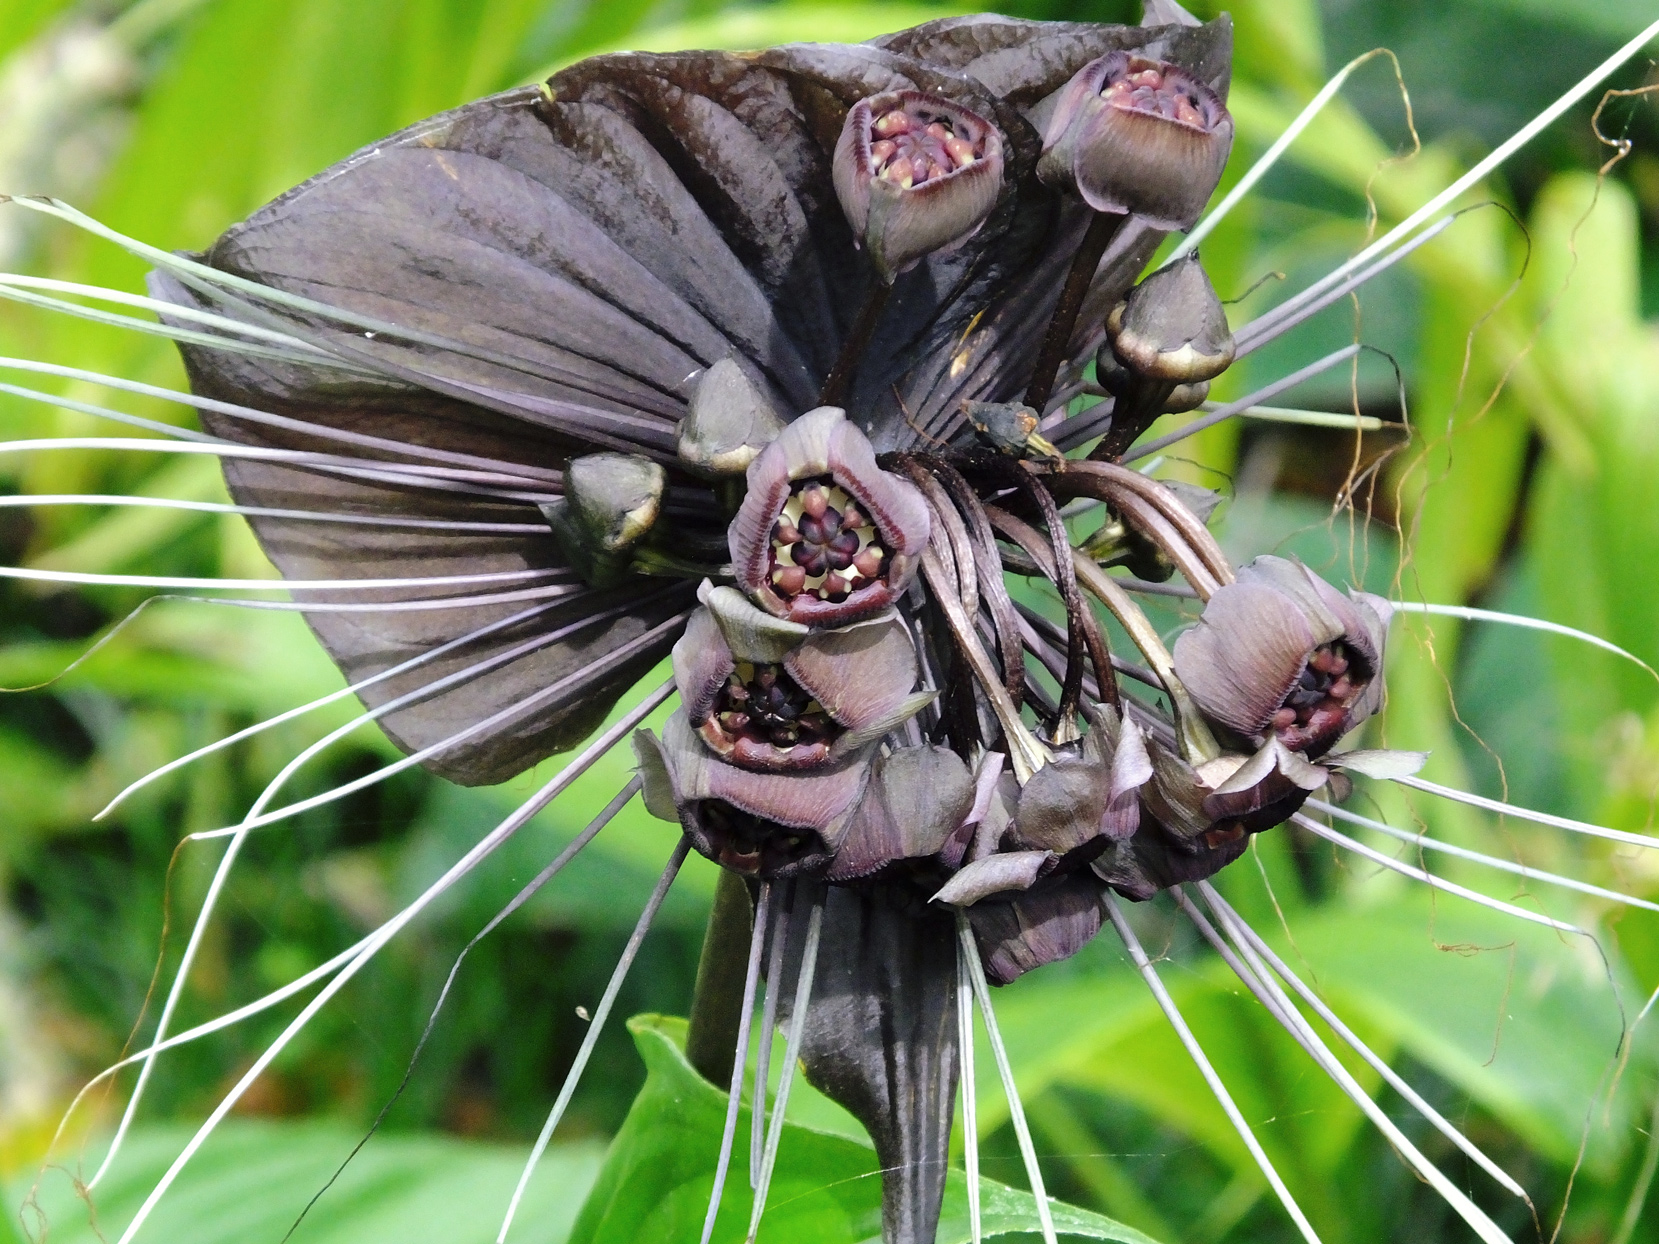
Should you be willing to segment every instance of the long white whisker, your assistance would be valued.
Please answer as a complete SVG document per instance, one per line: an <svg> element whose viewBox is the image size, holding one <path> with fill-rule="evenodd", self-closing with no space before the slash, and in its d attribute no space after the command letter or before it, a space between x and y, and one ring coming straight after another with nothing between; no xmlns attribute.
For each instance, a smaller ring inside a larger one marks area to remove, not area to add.
<svg viewBox="0 0 1659 1244"><path fill-rule="evenodd" d="M456 575L377 579L368 578L328 580L278 579L220 579L41 570L35 568L0 566L0 577L29 581L80 585L153 587L163 589L260 591L381 590L523 582L570 576L572 572L563 568L543 568Z"/></svg>
<svg viewBox="0 0 1659 1244"><path fill-rule="evenodd" d="M563 479L560 471L518 463L505 463L495 459L367 434L279 415L238 404L80 368L15 357L0 357L0 368L87 382L138 395L167 401L217 413L251 423L296 431L317 438L481 471L488 475L503 475L514 480L558 483Z"/></svg>
<svg viewBox="0 0 1659 1244"><path fill-rule="evenodd" d="M491 831L410 904L366 938L352 958L284 1030L228 1092L149 1193L117 1244L129 1244L190 1160L251 1085L322 1007L402 929L541 811L674 692L670 679L591 743L555 777Z"/></svg>
<svg viewBox="0 0 1659 1244"><path fill-rule="evenodd" d="M1235 1129L1307 1244L1320 1244L1320 1240L1264 1151L1166 989L1137 937L1124 918L1113 896L1108 891L1101 899L1106 912L1135 965L1145 980L1164 1014L1201 1073Z"/></svg>
<svg viewBox="0 0 1659 1244"><path fill-rule="evenodd" d="M634 929L603 995L589 1022L588 1030L552 1109L538 1136L516 1186L497 1237L497 1244L504 1244L528 1183L577 1087L617 996L648 931L689 851L689 840L682 835L677 842L653 892Z"/></svg>
<svg viewBox="0 0 1659 1244"><path fill-rule="evenodd" d="M7 290L42 290L83 297L139 309L269 343L283 348L291 354L309 356L307 360L339 366L351 366L336 359L326 351L290 334L243 322L215 313L113 288L14 273L0 273L0 296L13 297ZM58 299L45 299L56 307L76 313L89 309Z"/></svg>
<svg viewBox="0 0 1659 1244"><path fill-rule="evenodd" d="M791 1014L778 1090L772 1109L760 1179L756 1187L745 1244L754 1244L765 1207L785 1123L786 1108L799 1058L815 978L826 892L820 887L812 898L796 990L791 1005Z"/></svg>
<svg viewBox="0 0 1659 1244"><path fill-rule="evenodd" d="M365 614L424 613L497 606L537 601L550 602L568 602L592 591L584 582L567 583L511 591L375 602L280 601L196 596L185 593L164 593L147 599L175 601L253 611L302 613L307 615L361 613Z"/></svg>
<svg viewBox="0 0 1659 1244"><path fill-rule="evenodd" d="M1397 777L1390 779L1397 784L1454 801L1527 821L1626 844L1652 849L1659 849L1659 838L1608 828L1590 823L1533 810L1451 788L1416 777Z"/></svg>
<svg viewBox="0 0 1659 1244"><path fill-rule="evenodd" d="M1459 896L1484 907L1559 931L1589 937L1589 933L1578 926L1543 915L1491 897L1397 860L1299 813L1291 819L1297 824L1320 837L1392 871L1411 877L1439 890Z"/></svg>
<svg viewBox="0 0 1659 1244"><path fill-rule="evenodd" d="M964 1138L964 1171L966 1180L971 1244L981 1244L982 1234L974 1049L973 1006L973 990L963 946L959 943L957 950L957 1009L963 1134Z"/></svg>
<svg viewBox="0 0 1659 1244"><path fill-rule="evenodd" d="M81 412L139 423L174 439L119 437L51 437L0 442L0 453L36 452L46 450L85 449L196 455L278 462L355 479L437 491L448 491L506 501L536 504L559 497L560 493L488 487L464 481L463 477L491 474L415 463L385 463L382 468L370 460L306 451L269 448L223 441L189 430L108 411L102 408L0 383L0 392L9 392Z"/></svg>
<svg viewBox="0 0 1659 1244"><path fill-rule="evenodd" d="M1233 939L1238 953L1234 951L1177 885L1172 896L1206 941L1220 954L1239 979L1321 1068L1372 1122L1412 1170L1427 1183L1489 1244L1512 1244L1507 1235L1433 1164L1403 1133L1352 1076L1280 988L1219 909L1214 912Z"/></svg>
<svg viewBox="0 0 1659 1244"><path fill-rule="evenodd" d="M1044 1244L1057 1244L1044 1181L1013 1075L995 1018L983 967L966 915L959 909L957 913L958 953L959 968L964 966L974 993L1003 1086L1010 1114L1030 1184Z"/></svg>
<svg viewBox="0 0 1659 1244"><path fill-rule="evenodd" d="M741 1095L749 1050L751 1025L770 910L773 884L763 880L757 901L747 963L726 1115L712 1189L701 1237L701 1244L709 1244L714 1228L729 1168L741 1101ZM756 1101L752 1106L752 1115L759 1111L760 1106ZM759 1093L764 1094L764 1079Z"/></svg>
<svg viewBox="0 0 1659 1244"><path fill-rule="evenodd" d="M1516 614L1466 606L1395 600L1390 602L1395 613L1411 613L1453 617L1468 620L1485 621L1551 633L1579 640L1605 650L1632 662L1657 679L1659 675L1648 663L1629 651L1595 634L1558 623Z"/></svg>
<svg viewBox="0 0 1659 1244"><path fill-rule="evenodd" d="M1353 72L1378 55L1384 54L1383 49L1374 49L1356 57L1344 66L1328 81L1227 194L1171 253L1162 266L1167 266L1194 250L1260 181L1296 139L1337 94Z"/></svg>
<svg viewBox="0 0 1659 1244"><path fill-rule="evenodd" d="M1346 431L1377 432L1402 426L1373 416L1327 411L1320 411L1264 405L1257 405L1237 413L1239 418L1299 426L1329 428ZM1223 404L1218 402L1205 402L1199 408L1207 413L1221 409Z"/></svg>
<svg viewBox="0 0 1659 1244"><path fill-rule="evenodd" d="M1617 903L1659 912L1659 904L1569 877L1475 851L1429 837L1425 834L1401 829L1319 800L1309 800L1307 806L1325 814L1384 834L1403 842L1463 859L1532 880L1537 880Z"/></svg>
<svg viewBox="0 0 1659 1244"><path fill-rule="evenodd" d="M206 1037L271 1008L338 970L358 954L369 940L367 936L342 952L287 984L239 1008L134 1052L104 1068L84 1084L66 1108L46 1152L54 1149L72 1116L89 1092L127 1067L134 1065L165 1051Z"/></svg>
<svg viewBox="0 0 1659 1244"><path fill-rule="evenodd" d="M767 1092L772 1047L782 989L782 974L785 951L790 933L796 888L791 882L773 917L772 946L768 962L762 1022L759 1035L752 1101L749 1183L752 1190L760 1184L767 1111Z"/></svg>
<svg viewBox="0 0 1659 1244"><path fill-rule="evenodd" d="M383 781L500 724L534 711L544 702L595 678L639 649L658 641L665 632L682 624L687 614L679 614L608 654L606 658L556 681L494 714L360 778L272 811L250 816L237 825L188 835L188 840L206 840L241 833L290 818L312 808L325 805ZM282 770L267 789L270 794L303 762L320 751L322 745L391 710L395 702L389 702L342 727L309 748ZM620 607L539 638L534 645L540 648L579 627L626 608ZM452 675L398 699L404 703L428 695L456 678ZM479 666L492 668L502 663L500 655Z"/></svg>
<svg viewBox="0 0 1659 1244"><path fill-rule="evenodd" d="M1341 1039L1372 1067L1390 1086L1428 1122L1506 1189L1530 1205L1531 1201L1522 1186L1434 1108L1382 1058L1355 1034L1315 992L1298 977L1208 881L1197 883L1208 904L1247 940L1258 956L1265 960L1285 983L1301 997Z"/></svg>
<svg viewBox="0 0 1659 1244"><path fill-rule="evenodd" d="M296 342L298 348L258 343L175 326L89 307L63 299L23 292L14 274L0 274L0 298L92 322L201 347L279 361L341 370L365 377L373 377L374 373L357 365L333 357L308 343ZM282 334L271 332L267 336L281 338ZM73 283L55 282L61 286ZM82 287L89 291L95 287Z"/></svg>
<svg viewBox="0 0 1659 1244"><path fill-rule="evenodd" d="M287 509L160 497L101 494L26 494L0 495L0 508L25 508L67 506L158 508L214 514L231 514L247 517L275 518L322 523L454 532L465 535L492 534L546 535L549 530L547 523L514 523L432 519Z"/></svg>
<svg viewBox="0 0 1659 1244"><path fill-rule="evenodd" d="M1243 357L1293 329L1310 318L1346 297L1353 291L1404 259L1450 227L1458 217L1457 213L1442 218L1425 231L1318 296L1300 305L1288 315L1277 315L1277 309L1241 327L1235 337L1235 358Z"/></svg>
<svg viewBox="0 0 1659 1244"><path fill-rule="evenodd" d="M1507 140L1450 185L1378 239L1313 285L1274 309L1269 316L1288 316L1378 255L1385 253L1479 182L1540 133L1637 53L1659 33L1657 20L1610 56ZM1256 321L1265 329L1268 316Z"/></svg>
<svg viewBox="0 0 1659 1244"><path fill-rule="evenodd" d="M1243 398L1192 421L1173 432L1135 447L1120 460L1126 464L1143 458L1215 424L1222 422L1250 408L1261 404L1356 355L1364 347L1354 344L1333 352Z"/></svg>
<svg viewBox="0 0 1659 1244"><path fill-rule="evenodd" d="M92 818L95 822L107 815L134 793L162 777L206 756L289 721L418 667L498 631L532 618L558 606L548 604L524 610L472 631L345 687L243 729L160 766L124 788Z"/></svg>

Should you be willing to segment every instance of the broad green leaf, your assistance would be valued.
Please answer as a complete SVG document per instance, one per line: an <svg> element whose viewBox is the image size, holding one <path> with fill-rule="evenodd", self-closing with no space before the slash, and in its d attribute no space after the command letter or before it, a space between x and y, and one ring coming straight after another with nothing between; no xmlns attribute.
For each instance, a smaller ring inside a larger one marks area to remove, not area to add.
<svg viewBox="0 0 1659 1244"><path fill-rule="evenodd" d="M570 1237L570 1244L676 1244L698 1239L708 1205L728 1098L691 1068L683 1053L685 1022L674 1017L638 1016L629 1025L648 1071L646 1084L613 1144ZM880 1235L880 1182L872 1147L792 1123L785 1126L761 1233L764 1239L803 1244L872 1240ZM747 1186L749 1117L747 1108L740 1112L731 1168L713 1239L739 1242L746 1232L751 1202ZM986 1237L1032 1232L1038 1227L1031 1195L982 1179L983 1226ZM1056 1228L1064 1235L1134 1244L1151 1244L1149 1237L1104 1217L1064 1205L1050 1205ZM969 1239L965 1182L960 1172L951 1172L937 1244L962 1244Z"/></svg>
<svg viewBox="0 0 1659 1244"><path fill-rule="evenodd" d="M426 1135L385 1135L372 1139L315 1205L293 1237L296 1244L483 1244L494 1239L526 1155L525 1149ZM164 1244L249 1244L279 1241L363 1135L335 1124L235 1120L224 1123L159 1205L138 1238ZM53 1244L85 1244L115 1238L192 1133L170 1126L139 1129L130 1137L122 1155L94 1196L96 1228L70 1180L69 1169L88 1175L96 1162L47 1169L23 1221L37 1240L49 1229ZM599 1149L588 1142L551 1148L538 1167L518 1216L514 1244L558 1244L566 1238L575 1210L599 1166ZM6 1190L8 1215L22 1206L32 1181L23 1178Z"/></svg>

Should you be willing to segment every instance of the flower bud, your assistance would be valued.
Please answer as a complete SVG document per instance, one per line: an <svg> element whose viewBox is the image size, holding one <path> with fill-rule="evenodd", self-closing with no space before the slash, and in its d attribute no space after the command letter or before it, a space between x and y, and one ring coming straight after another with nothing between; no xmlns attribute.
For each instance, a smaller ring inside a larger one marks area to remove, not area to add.
<svg viewBox="0 0 1659 1244"><path fill-rule="evenodd" d="M1112 352L1128 371L1145 378L1186 386L1203 384L1224 372L1234 359L1235 347L1223 306L1194 253L1147 276L1109 315L1106 327Z"/></svg>
<svg viewBox="0 0 1659 1244"><path fill-rule="evenodd" d="M1063 87L1049 123L1036 172L1047 185L1075 192L1095 211L1138 214L1156 229L1173 230L1191 229L1211 196L1227 160L1233 136L1233 121L1218 96L1204 83L1177 66L1119 51L1088 63Z"/></svg>
<svg viewBox="0 0 1659 1244"><path fill-rule="evenodd" d="M662 467L644 456L605 452L571 459L564 476L564 498L541 507L570 565L591 584L602 587L614 583L626 573L632 549L647 535L659 514L667 476Z"/></svg>
<svg viewBox="0 0 1659 1244"><path fill-rule="evenodd" d="M867 437L836 407L822 407L797 418L754 460L747 473L748 492L727 533L737 584L763 609L781 618L813 626L838 626L888 608L909 585L931 528L925 501L911 483L879 468Z"/></svg>
<svg viewBox="0 0 1659 1244"><path fill-rule="evenodd" d="M715 477L741 475L765 446L779 434L786 425L767 398L736 362L728 358L717 361L699 376L678 433L678 457L699 474Z"/></svg>
<svg viewBox="0 0 1659 1244"><path fill-rule="evenodd" d="M927 255L960 245L980 228L997 200L1003 167L1002 136L990 122L958 104L913 89L878 94L857 102L848 113L833 157L833 177L837 195L858 240L867 248L883 281L887 283Z"/></svg>
<svg viewBox="0 0 1659 1244"><path fill-rule="evenodd" d="M1289 749L1316 760L1381 706L1383 652L1392 609L1386 600L1363 592L1340 593L1298 562L1267 556L1256 559L1208 601L1198 623L1179 637L1174 648L1175 670L1203 714L1245 738L1257 741L1270 733Z"/></svg>

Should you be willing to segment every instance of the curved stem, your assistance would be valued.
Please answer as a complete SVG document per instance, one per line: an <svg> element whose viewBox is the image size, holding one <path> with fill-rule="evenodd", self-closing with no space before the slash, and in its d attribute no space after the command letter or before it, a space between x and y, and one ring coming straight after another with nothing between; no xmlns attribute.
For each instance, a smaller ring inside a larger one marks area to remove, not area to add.
<svg viewBox="0 0 1659 1244"><path fill-rule="evenodd" d="M1025 397L1025 404L1042 413L1046 408L1060 368L1064 364L1072 333L1102 256L1113 238L1128 217L1120 214L1095 213L1075 255L1059 300L1052 315Z"/></svg>

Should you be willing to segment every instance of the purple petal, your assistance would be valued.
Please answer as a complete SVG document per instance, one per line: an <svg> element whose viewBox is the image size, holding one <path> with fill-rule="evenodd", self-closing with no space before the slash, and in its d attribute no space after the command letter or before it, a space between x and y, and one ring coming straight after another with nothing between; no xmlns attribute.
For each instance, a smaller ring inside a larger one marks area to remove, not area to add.
<svg viewBox="0 0 1659 1244"><path fill-rule="evenodd" d="M735 668L733 655L708 608L700 608L693 613L683 634L672 649L672 662L676 684L689 721L694 725L700 725L709 718L721 688Z"/></svg>
<svg viewBox="0 0 1659 1244"><path fill-rule="evenodd" d="M1098 882L1086 871L1051 880L1009 902L982 902L966 909L988 977L996 984L1007 984L1025 972L1072 955L1094 936L1102 922Z"/></svg>
<svg viewBox="0 0 1659 1244"><path fill-rule="evenodd" d="M838 629L813 632L785 658L784 665L799 684L816 698L836 721L855 731L887 719L909 698L917 681L917 663L912 641L906 626L893 614Z"/></svg>
<svg viewBox="0 0 1659 1244"><path fill-rule="evenodd" d="M1055 853L1046 849L1000 853L971 862L954 875L929 901L963 907L967 907L992 894L1028 890L1036 881L1043 871L1057 860Z"/></svg>

